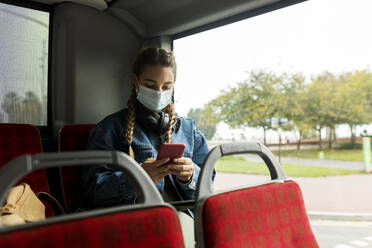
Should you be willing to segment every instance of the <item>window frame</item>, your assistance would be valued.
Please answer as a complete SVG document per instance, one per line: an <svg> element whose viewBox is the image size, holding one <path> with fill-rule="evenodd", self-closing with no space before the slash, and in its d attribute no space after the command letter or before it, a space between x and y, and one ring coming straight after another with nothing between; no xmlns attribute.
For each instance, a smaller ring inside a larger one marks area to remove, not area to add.
<svg viewBox="0 0 372 248"><path fill-rule="evenodd" d="M206 24L187 30L171 35L171 47L173 51L173 41L179 39L196 34L206 31L212 30L212 29L231 24L244 20L270 12L297 4L308 1L310 0L282 0L260 7L235 15L227 17L223 19Z"/></svg>
<svg viewBox="0 0 372 248"><path fill-rule="evenodd" d="M53 36L52 35L53 15L54 5L49 5L30 1L18 0L0 0L0 3L36 10L46 12L49 14L48 47L48 59L47 92L47 122L46 126L36 125L40 133L41 137L52 137L53 118L52 117L52 86L51 82L52 78L52 70L51 66L52 60L52 40Z"/></svg>

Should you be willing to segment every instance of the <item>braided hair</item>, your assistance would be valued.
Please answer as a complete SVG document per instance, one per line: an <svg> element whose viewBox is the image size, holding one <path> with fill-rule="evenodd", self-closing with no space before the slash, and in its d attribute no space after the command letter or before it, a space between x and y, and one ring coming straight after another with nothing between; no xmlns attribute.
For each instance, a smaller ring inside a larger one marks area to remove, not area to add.
<svg viewBox="0 0 372 248"><path fill-rule="evenodd" d="M161 48L150 47L142 50L138 56L133 66L132 72L139 78L145 67L149 65L154 66L158 66L158 65L171 68L175 78L176 76L176 65L175 58L172 52ZM132 93L127 103L128 109L127 119L125 133L125 140L129 147L129 154L133 159L134 157L132 146L133 132L135 125L136 101L137 93L135 87L133 87ZM175 116L174 103L169 103L162 111L166 112L169 116L170 120L167 127L166 136L166 142L171 144L172 140L173 127L175 122Z"/></svg>

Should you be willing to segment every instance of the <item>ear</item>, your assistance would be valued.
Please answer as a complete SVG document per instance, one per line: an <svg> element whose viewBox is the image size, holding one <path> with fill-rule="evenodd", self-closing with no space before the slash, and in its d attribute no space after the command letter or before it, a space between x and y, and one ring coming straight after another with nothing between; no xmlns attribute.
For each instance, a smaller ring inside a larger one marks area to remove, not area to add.
<svg viewBox="0 0 372 248"><path fill-rule="evenodd" d="M138 80L136 74L132 73L131 78L132 78L132 82L135 84L138 84Z"/></svg>

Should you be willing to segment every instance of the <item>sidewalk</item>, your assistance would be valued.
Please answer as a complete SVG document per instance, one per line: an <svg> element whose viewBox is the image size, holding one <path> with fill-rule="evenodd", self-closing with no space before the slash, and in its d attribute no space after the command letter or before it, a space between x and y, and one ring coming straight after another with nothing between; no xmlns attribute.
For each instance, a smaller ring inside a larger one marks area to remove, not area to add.
<svg viewBox="0 0 372 248"><path fill-rule="evenodd" d="M324 212L343 213L347 215L351 213L366 214L372 214L372 175L350 175L346 176L339 176L316 178L291 178L299 184L302 191L306 207L308 212ZM221 173L217 173L215 184L215 190L227 189L240 186L262 183L271 179L267 176L255 175L239 174Z"/></svg>

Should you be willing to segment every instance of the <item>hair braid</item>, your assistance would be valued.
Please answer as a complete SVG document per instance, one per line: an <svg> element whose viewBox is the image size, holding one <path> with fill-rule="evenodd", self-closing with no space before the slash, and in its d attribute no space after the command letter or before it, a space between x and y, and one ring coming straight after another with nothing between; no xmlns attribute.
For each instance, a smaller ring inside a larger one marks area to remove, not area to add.
<svg viewBox="0 0 372 248"><path fill-rule="evenodd" d="M129 155L131 155L131 147L133 135L133 133L135 125L135 114L136 96L136 92L135 87L133 87L132 94L127 103L128 109L127 120L126 124L125 137L126 142L129 146Z"/></svg>
<svg viewBox="0 0 372 248"><path fill-rule="evenodd" d="M174 103L171 103L166 107L165 112L168 113L170 119L168 125L166 133L166 142L168 143L172 143L172 135L174 128L175 118Z"/></svg>

